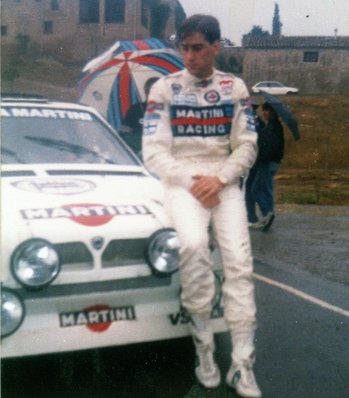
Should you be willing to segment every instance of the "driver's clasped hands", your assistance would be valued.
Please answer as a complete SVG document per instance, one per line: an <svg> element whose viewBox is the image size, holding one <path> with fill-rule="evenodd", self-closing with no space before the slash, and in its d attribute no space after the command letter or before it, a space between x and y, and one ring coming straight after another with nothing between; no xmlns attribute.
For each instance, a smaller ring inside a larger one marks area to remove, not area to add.
<svg viewBox="0 0 349 398"><path fill-rule="evenodd" d="M215 176L195 175L192 177L195 182L190 189L191 194L206 208L212 208L219 204L220 200L218 194L223 189L225 185L221 182L219 178Z"/></svg>

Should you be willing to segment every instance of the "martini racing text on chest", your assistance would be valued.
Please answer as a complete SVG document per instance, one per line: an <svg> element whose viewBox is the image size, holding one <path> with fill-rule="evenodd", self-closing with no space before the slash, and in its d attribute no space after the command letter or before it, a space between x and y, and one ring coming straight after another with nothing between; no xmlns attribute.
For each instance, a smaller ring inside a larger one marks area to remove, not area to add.
<svg viewBox="0 0 349 398"><path fill-rule="evenodd" d="M170 108L170 120L172 132L174 137L190 137L194 136L201 137L207 137L222 136L230 134L231 129L234 116L234 105L232 96L233 86L233 81L222 80L216 84L211 80L200 87L200 84L192 85L183 85L176 83L171 83Z"/></svg>

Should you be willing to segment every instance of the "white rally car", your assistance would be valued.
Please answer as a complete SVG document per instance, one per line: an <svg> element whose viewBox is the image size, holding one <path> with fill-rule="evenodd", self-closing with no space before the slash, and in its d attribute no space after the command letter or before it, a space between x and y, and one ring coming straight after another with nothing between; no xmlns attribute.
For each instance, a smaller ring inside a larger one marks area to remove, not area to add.
<svg viewBox="0 0 349 398"><path fill-rule="evenodd" d="M187 336L189 319L180 307L180 289L177 269L179 243L175 231L171 229L163 209L161 184L145 168L117 134L95 110L81 105L48 101L44 99L3 97L1 112L2 137L1 234L2 265L1 284L1 352L3 358L76 350ZM225 330L220 291L221 276L217 271L217 294L212 313L215 332Z"/></svg>

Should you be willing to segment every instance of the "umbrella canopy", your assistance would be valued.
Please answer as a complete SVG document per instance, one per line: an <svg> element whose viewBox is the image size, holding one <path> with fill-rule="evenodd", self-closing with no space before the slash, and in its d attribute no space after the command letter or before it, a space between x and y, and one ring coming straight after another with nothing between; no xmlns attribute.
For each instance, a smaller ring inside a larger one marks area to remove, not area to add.
<svg viewBox="0 0 349 398"><path fill-rule="evenodd" d="M144 85L147 80L152 77L160 77L177 71L183 68L182 60L176 51L168 47L148 49L124 50L126 48L131 48L136 42L120 42L117 48L111 49L96 59L89 62L84 69L85 73L80 81L78 89L80 93L79 102L92 106L97 109L100 113L106 117L110 124L116 128L120 128L128 110L133 104L146 101L146 96L144 90ZM138 41L138 43L144 43L147 41ZM157 44L162 43L157 40Z"/></svg>
<svg viewBox="0 0 349 398"><path fill-rule="evenodd" d="M295 140L300 140L300 133L297 120L290 109L289 106L276 97L264 91L260 90L260 92L268 103L272 106L275 111L287 126L291 132Z"/></svg>
<svg viewBox="0 0 349 398"><path fill-rule="evenodd" d="M118 41L115 43L103 53L89 61L84 67L82 71L84 73L90 73L99 66L105 62L111 59L118 54L125 51L129 51L146 50L155 49L168 48L168 45L159 39L155 38L149 38L147 39L131 41Z"/></svg>

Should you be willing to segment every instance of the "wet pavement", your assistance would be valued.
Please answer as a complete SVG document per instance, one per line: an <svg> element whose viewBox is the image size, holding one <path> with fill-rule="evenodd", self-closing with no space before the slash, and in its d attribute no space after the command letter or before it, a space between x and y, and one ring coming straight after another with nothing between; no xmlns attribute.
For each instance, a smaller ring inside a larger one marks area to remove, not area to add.
<svg viewBox="0 0 349 398"><path fill-rule="evenodd" d="M256 260L274 265L279 268L286 269L293 268L306 271L333 281L349 285L349 207L300 205L278 205L275 221L271 229L266 234L259 231L252 231L251 234L254 256Z"/></svg>
<svg viewBox="0 0 349 398"><path fill-rule="evenodd" d="M253 230L251 234L255 262L256 298L258 309L258 329L256 335L257 361L255 367L256 376L265 398L340 398L349 396L349 363L348 358L349 336L349 207L290 206L279 206L273 228L266 233ZM129 398L233 398L237 396L223 384L215 390L206 390L196 382L193 371L194 361L194 351L190 337L174 340L62 354L7 360L2 363L2 398L66 398L102 398L106 397ZM231 346L228 332L216 335L217 361L224 376L229 367Z"/></svg>

